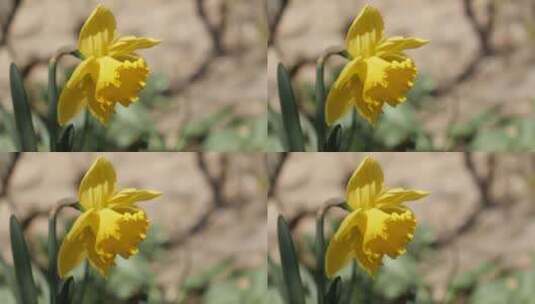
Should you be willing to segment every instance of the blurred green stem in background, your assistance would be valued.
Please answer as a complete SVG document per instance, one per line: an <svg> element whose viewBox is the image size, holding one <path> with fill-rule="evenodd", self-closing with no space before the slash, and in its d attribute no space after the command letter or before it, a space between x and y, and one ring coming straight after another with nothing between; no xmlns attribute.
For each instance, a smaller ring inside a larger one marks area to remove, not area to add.
<svg viewBox="0 0 535 304"><path fill-rule="evenodd" d="M58 123L57 113L58 95L59 95L57 83L57 65L59 61L63 56L67 55L71 55L80 59L83 59L83 55L77 50L72 49L67 47L59 50L49 61L48 82L49 111L48 116L48 125L50 136L50 150L53 152L57 150L57 144L59 131L60 127Z"/></svg>
<svg viewBox="0 0 535 304"><path fill-rule="evenodd" d="M338 207L345 209L345 201L340 201L340 199L329 199L324 205L317 213L316 224L316 252L317 268L318 300L318 304L325 304L328 299L326 298L327 284L327 280L325 270L325 255L326 247L324 233L324 225L325 217L328 211L332 208Z"/></svg>
<svg viewBox="0 0 535 304"><path fill-rule="evenodd" d="M25 88L24 87L22 75L16 65L13 62L10 67L10 84L16 129L17 131L19 149L22 151L35 152L37 151L37 140L32 118L32 115Z"/></svg>
<svg viewBox="0 0 535 304"><path fill-rule="evenodd" d="M79 150L80 151L84 151L85 149L85 147L86 137L89 131L90 127L90 115L88 111L85 111L84 121L83 126L82 133L80 137Z"/></svg>
<svg viewBox="0 0 535 304"><path fill-rule="evenodd" d="M59 201L56 207L50 212L49 223L48 247L49 263L48 275L50 290L50 303L54 304L58 303L57 299L59 294L59 287L61 280L58 275L57 270L57 262L58 244L57 240L56 227L57 217L60 212L63 208L70 207L76 208L78 202L72 202L72 199L67 199Z"/></svg>
<svg viewBox="0 0 535 304"><path fill-rule="evenodd" d="M316 66L316 81L315 85L316 107L316 128L318 136L318 151L325 151L326 137L326 133L327 127L325 121L325 102L327 95L325 83L325 65L327 61L331 56L338 55L348 59L348 55L343 47L330 47L318 58Z"/></svg>

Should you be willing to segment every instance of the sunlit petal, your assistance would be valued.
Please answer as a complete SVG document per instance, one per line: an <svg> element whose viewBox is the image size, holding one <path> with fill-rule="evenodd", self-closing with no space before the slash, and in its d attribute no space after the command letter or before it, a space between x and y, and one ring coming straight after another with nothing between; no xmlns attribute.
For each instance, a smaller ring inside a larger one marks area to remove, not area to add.
<svg viewBox="0 0 535 304"><path fill-rule="evenodd" d="M109 56L123 56L128 55L134 52L139 49L144 49L153 47L159 44L161 42L156 39L140 37L129 36L119 38L110 48L109 51Z"/></svg>
<svg viewBox="0 0 535 304"><path fill-rule="evenodd" d="M413 201L421 199L429 195L429 193L424 191L414 190L408 190L401 188L392 188L385 191L377 198L376 206L380 207L383 206L396 206L408 201Z"/></svg>
<svg viewBox="0 0 535 304"><path fill-rule="evenodd" d="M347 203L354 209L371 207L375 203L376 197L380 194L383 189L384 178L382 169L378 163L373 159L369 157L366 157L352 175L347 185L346 194Z"/></svg>
<svg viewBox="0 0 535 304"><path fill-rule="evenodd" d="M101 5L99 5L93 12L82 27L79 37L78 48L83 55L87 57L92 56L102 56L108 52L108 48L110 47L116 36L116 22L114 17L110 10Z"/></svg>
<svg viewBox="0 0 535 304"><path fill-rule="evenodd" d="M79 216L73 225L61 244L58 255L58 273L62 279L72 270L81 263L86 256L86 235L93 233L93 230L98 229L98 218L95 216L94 209L90 209Z"/></svg>
<svg viewBox="0 0 535 304"><path fill-rule="evenodd" d="M383 19L380 13L377 9L367 5L363 8L361 12L351 25L346 37L346 49L353 58L360 56L366 57L372 55L379 43L383 39L384 27Z"/></svg>
<svg viewBox="0 0 535 304"><path fill-rule="evenodd" d="M81 181L79 189L79 197L80 203L85 209L96 208L103 206L115 192L116 176L114 168L109 161L102 157L100 157L95 161Z"/></svg>
<svg viewBox="0 0 535 304"><path fill-rule="evenodd" d="M136 202L143 201L151 200L160 196L161 196L161 192L150 190L136 189L132 188L128 188L122 190L117 193L109 200L107 204L110 208L114 206L129 206L136 203Z"/></svg>

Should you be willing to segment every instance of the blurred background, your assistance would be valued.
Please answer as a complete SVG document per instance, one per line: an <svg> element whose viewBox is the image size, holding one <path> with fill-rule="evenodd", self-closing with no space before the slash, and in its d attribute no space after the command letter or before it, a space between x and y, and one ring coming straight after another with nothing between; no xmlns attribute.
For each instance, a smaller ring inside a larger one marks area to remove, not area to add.
<svg viewBox="0 0 535 304"><path fill-rule="evenodd" d="M446 153L372 153L384 170L386 187L401 187L430 191L430 196L420 201L406 204L416 213L418 227L407 254L395 260L387 259L374 281L362 271L358 272L358 285L355 290L353 303L532 303L534 298L535 266L535 205L533 200L535 189L535 157L528 154ZM315 291L312 276L316 268L313 250L316 212L330 198L344 198L345 186L350 176L367 154L361 153L294 153L269 156L268 166L271 184L268 199L268 249L270 257L275 263L269 267L270 294L279 294L276 286L279 255L276 231L277 215L283 215L292 231L300 261L303 280L308 289L308 299L313 299ZM346 213L332 209L326 222L326 237L330 237L338 223ZM347 282L351 267L341 274Z"/></svg>
<svg viewBox="0 0 535 304"><path fill-rule="evenodd" d="M143 0L85 0L81 1L55 0L34 1L6 0L0 2L0 71L0 144L0 151L14 151L15 147L10 135L13 131L8 69L11 62L15 62L23 74L39 131L44 128L40 120L46 112L46 88L48 59L61 47L77 45L79 29L96 6L101 3L110 8L116 17L119 34L151 37L163 40L158 47L141 51L151 69L151 76L139 102L126 109L118 106L118 112L106 130L95 122L90 134L96 139L84 147L84 151L149 150L214 150L261 150L266 131L265 117L266 83L266 27L260 0L157 0L148 2ZM58 72L60 84L71 73L77 61L73 59L64 59Z"/></svg>
<svg viewBox="0 0 535 304"><path fill-rule="evenodd" d="M528 0L503 1L495 0L423 0L393 1L382 0L370 1L348 0L269 0L267 7L270 35L268 50L268 81L270 150L282 151L279 137L281 126L276 85L276 66L281 61L290 71L301 111L304 131L310 137L314 136L310 124L315 106L313 98L315 63L320 54L328 47L342 45L349 25L366 3L377 7L384 17L386 36L414 36L430 40L430 45L407 52L419 68L419 78L403 106L387 110L374 130L359 117L357 121L358 133L350 149L354 151L403 151L408 150L429 151L433 150L454 151L467 150L486 151L519 150L523 151L535 149L534 94L532 89L535 85L535 2ZM326 70L326 79L329 84L336 78L345 61L334 57ZM351 123L351 114L341 123L347 128Z"/></svg>
<svg viewBox="0 0 535 304"><path fill-rule="evenodd" d="M133 187L158 190L163 193L162 197L150 202L143 202L137 205L147 211L151 224L148 236L141 244L140 253L127 260L117 258L117 267L113 268L107 280L103 280L94 272L92 276L91 288L87 288L85 303L239 303L262 303L267 283L265 264L266 250L266 209L265 205L266 177L261 155L239 154L234 155L186 153L113 153L104 155L116 168L119 188ZM43 276L48 265L46 250L49 212L62 198L76 198L79 181L99 154L81 153L68 153L11 154L3 153L0 157L0 303L10 304L14 302L12 291L8 286L8 270L12 262L9 235L9 216L15 214L23 227L33 261L36 280L41 287L47 287ZM67 208L61 215L58 224L59 235L70 226L78 213Z"/></svg>

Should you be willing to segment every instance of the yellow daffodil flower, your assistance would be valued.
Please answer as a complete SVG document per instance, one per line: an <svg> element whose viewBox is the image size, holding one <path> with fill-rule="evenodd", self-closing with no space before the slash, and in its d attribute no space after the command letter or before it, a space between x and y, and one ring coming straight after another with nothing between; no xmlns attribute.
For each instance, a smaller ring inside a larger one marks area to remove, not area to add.
<svg viewBox="0 0 535 304"><path fill-rule="evenodd" d="M384 25L382 17L378 10L366 5L352 24L347 34L346 41L346 49L351 61L347 63L330 90L325 107L327 125L331 125L345 114L354 106L360 115L367 119L369 123L374 124L383 110L384 102L393 107L405 101L405 95L413 85L417 72L414 62L403 53L407 49L413 49L425 45L428 41L422 39L397 37L384 38Z"/></svg>
<svg viewBox="0 0 535 304"><path fill-rule="evenodd" d="M357 260L360 266L373 276L381 265L385 255L395 258L404 253L407 244L412 239L416 224L415 216L409 208L402 206L404 202L417 200L427 196L427 192L415 190L407 190L400 188L386 189L383 183L383 173L378 163L371 158L366 158L354 173L347 184L346 195L346 200L351 212L343 221L329 243L325 258L326 272L327 276L331 278L348 263L353 259Z"/></svg>
<svg viewBox="0 0 535 304"><path fill-rule="evenodd" d="M58 274L63 278L74 268L87 258L92 266L97 269L102 276L106 277L110 267L114 265L114 260L117 255L127 258L137 253L138 244L145 238L149 223L145 212L136 206L136 202L150 200L160 196L159 192L148 190L140 190L129 188L118 191L116 187L116 173L110 162L103 158L98 158L91 167L81 181L79 189L78 198L83 212L77 219L61 244L58 256Z"/></svg>
<svg viewBox="0 0 535 304"><path fill-rule="evenodd" d="M85 59L75 70L67 83L60 96L58 106L58 121L60 125L64 125L81 111L85 106L103 124L107 123L115 108L117 102L126 107L136 100L139 92L145 86L145 82L149 73L149 69L144 59L134 52L139 49L149 48L159 44L158 40L147 38L140 38L132 36L117 37L115 16L106 8L99 5L93 12L81 29L78 44L78 49Z"/></svg>

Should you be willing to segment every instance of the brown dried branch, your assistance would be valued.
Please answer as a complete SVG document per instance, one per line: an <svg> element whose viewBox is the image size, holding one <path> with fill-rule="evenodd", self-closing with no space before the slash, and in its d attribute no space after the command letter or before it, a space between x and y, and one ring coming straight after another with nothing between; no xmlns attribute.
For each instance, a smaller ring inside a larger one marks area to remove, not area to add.
<svg viewBox="0 0 535 304"><path fill-rule="evenodd" d="M464 163L465 167L469 173L477 188L479 193L479 202L477 206L467 218L462 225L458 227L451 233L437 240L433 245L438 248L450 244L453 240L474 228L478 220L485 210L498 206L492 196L492 186L495 178L496 160L496 156L493 154L486 155L486 162L487 172L485 173L479 172L475 164L473 157L473 153L469 152L464 152Z"/></svg>
<svg viewBox="0 0 535 304"><path fill-rule="evenodd" d="M281 153L279 159L278 157L277 162L274 167L273 172L269 172L269 184L268 188L267 197L268 199L272 198L275 194L279 178L282 171L290 154L286 152L285 153Z"/></svg>
<svg viewBox="0 0 535 304"><path fill-rule="evenodd" d="M5 174L2 178L1 184L2 186L0 190L0 197L4 197L8 195L10 182L16 167L20 159L21 153L17 152L13 154L13 158L10 161L7 166L7 169Z"/></svg>
<svg viewBox="0 0 535 304"><path fill-rule="evenodd" d="M478 22L474 9L474 0L463 0L463 7L465 15L476 33L480 44L480 52L482 56L487 56L492 54L494 50L491 43L492 34L494 29L496 17L496 2L493 0L488 0L485 7L486 15L486 22Z"/></svg>
<svg viewBox="0 0 535 304"><path fill-rule="evenodd" d="M496 157L493 153L486 156L486 161L487 173L478 172L473 157L473 153L469 152L464 152L464 162L465 166L477 188L479 192L481 205L488 207L496 205L491 192L492 185L495 177L496 161Z"/></svg>
<svg viewBox="0 0 535 304"><path fill-rule="evenodd" d="M227 18L228 6L226 1L221 1L219 7L219 12L220 18L219 22L213 23L208 16L206 8L206 0L196 0L196 11L209 35L212 41L213 52L218 56L223 55L225 52L223 41L224 35L227 25Z"/></svg>
<svg viewBox="0 0 535 304"><path fill-rule="evenodd" d="M183 233L177 234L176 237L172 237L162 245L168 249L181 246L194 235L202 231L206 228L212 216L222 209L228 207L224 195L224 188L227 180L228 164L228 159L225 155L221 155L219 159L220 167L219 172L214 174L210 170L204 153L198 151L197 156L197 164L212 192L212 204L204 214L190 227Z"/></svg>
<svg viewBox="0 0 535 304"><path fill-rule="evenodd" d="M228 4L224 0L220 2L219 11L220 18L219 22L213 23L208 16L205 0L196 0L196 12L202 22L203 26L205 27L212 42L212 48L210 52L196 70L189 76L185 80L181 80L171 84L169 88L161 93L166 96L179 95L183 93L189 86L203 78L207 73L212 64L220 57L225 55L229 52L224 45L224 35L228 26Z"/></svg>
<svg viewBox="0 0 535 304"><path fill-rule="evenodd" d="M448 93L450 90L474 76L479 66L484 58L495 54L497 52L492 45L492 35L495 29L496 13L496 2L493 0L488 0L485 11L486 11L486 22L479 22L474 9L474 0L462 0L464 13L471 26L475 32L478 38L479 47L478 51L470 62L461 73L445 85L436 89L432 93L433 96L440 96Z"/></svg>
<svg viewBox="0 0 535 304"><path fill-rule="evenodd" d="M212 201L215 207L221 207L226 205L226 201L223 193L225 185L227 180L228 164L228 158L222 154L219 159L220 167L219 173L214 174L210 172L210 170L206 161L205 154L201 152L197 152L197 164L199 168L202 173L204 178L210 187L212 194Z"/></svg>
<svg viewBox="0 0 535 304"><path fill-rule="evenodd" d="M273 45L275 41L277 33L278 33L279 26L286 11L290 2L290 0L280 0L280 6L273 15L269 15L269 8L268 11L268 26L269 32L268 43L268 47Z"/></svg>
<svg viewBox="0 0 535 304"><path fill-rule="evenodd" d="M11 9L8 13L4 24L2 24L2 30L1 28L2 35L0 39L0 47L3 46L7 46L9 38L10 30L12 26L15 19L15 17L22 3L22 0L13 0L13 3Z"/></svg>

